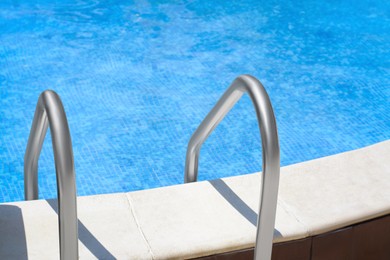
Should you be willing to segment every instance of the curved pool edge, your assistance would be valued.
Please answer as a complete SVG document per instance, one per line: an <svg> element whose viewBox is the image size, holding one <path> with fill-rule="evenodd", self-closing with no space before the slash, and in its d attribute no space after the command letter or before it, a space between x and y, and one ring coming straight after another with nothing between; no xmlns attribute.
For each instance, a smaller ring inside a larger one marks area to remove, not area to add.
<svg viewBox="0 0 390 260"><path fill-rule="evenodd" d="M194 258L223 255L229 252L250 252L255 242L257 210L259 197L260 174L249 174L224 179L194 183L133 192L78 197L80 258L157 259L173 259ZM314 239L325 237L329 234L342 234L336 230L354 230L355 226L361 226L373 219L389 219L390 209L390 144L390 140L356 150L284 167L281 170L279 193L274 240L274 257L278 250L278 245L311 239L311 251L314 247ZM0 258L54 259L59 257L59 247L56 205L54 200L37 200L39 201L6 203L0 204Z"/></svg>

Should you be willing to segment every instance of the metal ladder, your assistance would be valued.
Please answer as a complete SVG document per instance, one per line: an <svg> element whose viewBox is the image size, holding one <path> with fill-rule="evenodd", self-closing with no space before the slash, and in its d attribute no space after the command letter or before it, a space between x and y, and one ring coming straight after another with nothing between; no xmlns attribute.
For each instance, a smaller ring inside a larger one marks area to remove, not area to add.
<svg viewBox="0 0 390 260"><path fill-rule="evenodd" d="M237 77L199 126L192 136L190 140L187 148L185 170L185 183L197 181L199 155L201 147L203 143L245 92L249 94L255 108L261 135L262 145L262 164L263 166L260 202L257 224L257 229L254 259L259 260L267 260L271 259L273 238L275 221L280 169L280 156L278 136L275 117L270 100L266 91L260 82L255 78L249 75L242 75Z"/></svg>
<svg viewBox="0 0 390 260"><path fill-rule="evenodd" d="M46 90L40 95L35 112L24 159L25 200L33 200L38 199L38 161L48 126L50 126L56 171L58 201L59 211L58 216L59 224L60 258L62 260L78 259L78 227L75 178L74 163L71 138L66 116L62 103L59 97L54 91Z"/></svg>
<svg viewBox="0 0 390 260"><path fill-rule="evenodd" d="M248 93L254 105L257 116L261 134L263 155L263 167L260 206L258 218L255 252L254 259L259 260L271 259L273 235L275 220L280 168L280 152L275 118L269 98L262 84L252 76L242 75L235 80L206 117L192 136L187 148L185 172L185 182L193 182L197 180L199 154L201 146L211 133L244 93ZM75 174L72 147L69 129L62 103L58 95L53 91L47 90L40 95L36 109L24 159L25 185L25 200L38 199L38 161L48 126L50 125L56 168L57 185L59 212L60 253L60 260L78 259L78 236Z"/></svg>

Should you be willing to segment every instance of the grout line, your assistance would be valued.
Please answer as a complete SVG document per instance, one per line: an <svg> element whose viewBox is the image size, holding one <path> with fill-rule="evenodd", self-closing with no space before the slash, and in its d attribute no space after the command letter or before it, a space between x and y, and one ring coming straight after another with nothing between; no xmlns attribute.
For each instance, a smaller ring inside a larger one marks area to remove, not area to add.
<svg viewBox="0 0 390 260"><path fill-rule="evenodd" d="M152 251L152 249L144 233L138 220L136 216L134 206L133 208L133 203L129 195L125 193L126 197L130 207L132 215L134 219L138 229L141 234L142 237L147 245L149 253L150 253L152 259L155 259L155 257Z"/></svg>
<svg viewBox="0 0 390 260"><path fill-rule="evenodd" d="M296 214L294 214L286 202L278 196L278 202L280 206L284 209L286 213L294 218L295 218L295 220L305 228L307 235L307 237L309 237L311 232L310 231L306 224L301 220L299 218Z"/></svg>

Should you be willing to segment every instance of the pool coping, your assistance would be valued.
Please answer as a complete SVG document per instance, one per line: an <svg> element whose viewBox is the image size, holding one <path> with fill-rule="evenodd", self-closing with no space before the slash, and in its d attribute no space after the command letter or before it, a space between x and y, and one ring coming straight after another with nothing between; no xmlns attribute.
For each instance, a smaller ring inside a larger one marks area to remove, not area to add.
<svg viewBox="0 0 390 260"><path fill-rule="evenodd" d="M257 212L260 193L260 174L256 173L221 179L133 192L78 197L79 237L80 259L96 258L141 259L175 259L194 258L254 248ZM298 240L323 234L369 220L390 214L390 165L387 161L390 156L390 140L360 149L284 167L281 171L274 239L274 243L279 243ZM39 200L38 201L5 203L0 204L0 258L59 259L58 228L55 200Z"/></svg>

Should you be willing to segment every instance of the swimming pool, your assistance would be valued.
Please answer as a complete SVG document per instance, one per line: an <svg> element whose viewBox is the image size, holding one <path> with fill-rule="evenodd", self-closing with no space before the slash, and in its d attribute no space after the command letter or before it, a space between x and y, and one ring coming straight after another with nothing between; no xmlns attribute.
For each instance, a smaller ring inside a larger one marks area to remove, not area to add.
<svg viewBox="0 0 390 260"><path fill-rule="evenodd" d="M0 4L0 202L23 200L23 158L38 96L46 88L54 89L60 96L66 111L72 136L78 195L87 195L137 190L182 183L186 147L192 133L235 77L244 73L252 74L262 81L272 101L278 125L282 166L362 147L390 138L390 3L386 1L282 1L241 1L233 4L226 1L169 1L160 2L79 0L57 1L17 1L4 0ZM203 146L200 159L199 180L210 179L261 171L261 150L256 118L249 97L243 97ZM46 138L39 162L39 178L40 198L52 198L56 196L56 182L51 140Z"/></svg>

